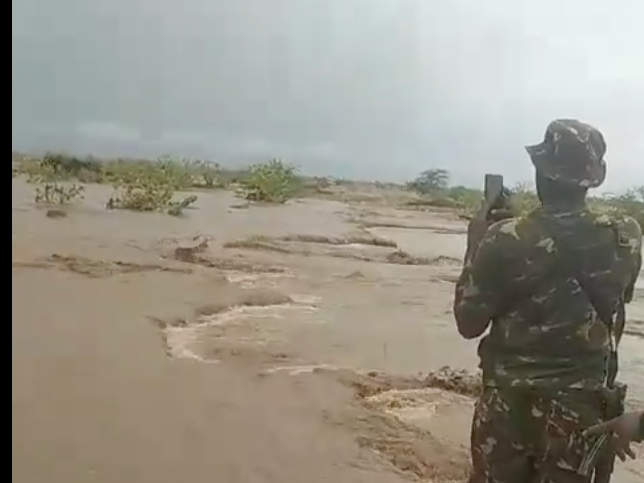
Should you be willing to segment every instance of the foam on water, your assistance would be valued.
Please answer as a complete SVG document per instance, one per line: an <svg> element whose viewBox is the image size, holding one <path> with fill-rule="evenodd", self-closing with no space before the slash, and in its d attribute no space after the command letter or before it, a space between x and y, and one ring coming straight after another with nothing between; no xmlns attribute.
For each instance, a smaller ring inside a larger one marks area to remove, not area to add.
<svg viewBox="0 0 644 483"><path fill-rule="evenodd" d="M314 297L302 295L295 296L294 303L288 304L261 306L241 306L233 307L224 312L208 316L202 316L194 323L179 327L168 327L162 330L168 354L172 357L197 360L201 362L216 363L220 360L201 357L194 349L201 339L204 333L209 327L226 326L241 322L245 320L266 318L276 320L283 318L285 312L294 310L306 312L312 312L318 309L314 306L307 304L318 299ZM258 336L257 340L253 339L252 342L258 345L266 343ZM229 339L234 340L241 340L246 338L230 334Z"/></svg>

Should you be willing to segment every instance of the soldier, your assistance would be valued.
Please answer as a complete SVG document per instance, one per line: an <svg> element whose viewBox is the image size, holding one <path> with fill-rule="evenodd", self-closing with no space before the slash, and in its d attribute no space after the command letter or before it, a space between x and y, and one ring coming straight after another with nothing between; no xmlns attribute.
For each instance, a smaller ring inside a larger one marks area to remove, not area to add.
<svg viewBox="0 0 644 483"><path fill-rule="evenodd" d="M590 483L592 476L581 473L582 462L597 435L582 436L582 430L605 420L607 366L621 334L613 334L615 316L632 297L635 283L641 267L642 229L634 219L624 216L595 214L586 204L587 190L602 185L606 174L604 137L597 129L575 120L557 120L548 125L543 143L526 148L535 167L537 192L541 206L527 215L499 221L490 225L484 218L474 218L468 230L469 243L474 245L467 257L455 291L454 313L459 333L466 339L479 338L490 326L490 333L480 341L478 353L485 387L475 407L471 434L472 472L469 483Z"/></svg>

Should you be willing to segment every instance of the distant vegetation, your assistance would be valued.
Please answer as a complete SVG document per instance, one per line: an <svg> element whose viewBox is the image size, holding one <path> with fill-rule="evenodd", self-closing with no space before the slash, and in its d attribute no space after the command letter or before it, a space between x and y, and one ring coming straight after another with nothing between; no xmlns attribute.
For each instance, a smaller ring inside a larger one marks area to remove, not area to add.
<svg viewBox="0 0 644 483"><path fill-rule="evenodd" d="M243 170L226 170L216 163L200 160L191 160L166 156L153 160L101 160L91 157L84 158L51 152L39 159L13 153L12 176L25 175L28 182L34 185L34 199L36 203L65 205L82 198L85 184L94 183L107 184L113 186L113 193L106 201L106 208L166 212L173 215L180 215L198 199L198 195L186 193L197 190L229 189L249 202L262 203L284 203L292 198L310 196L338 198L354 201L378 200L384 197L408 208L439 207L457 210L465 218L471 215L481 202L482 190L450 184L450 171L440 168L428 169L406 184L354 181L329 177L307 177L300 174L295 166L278 159L252 165ZM599 211L626 213L634 217L644 226L644 186L636 186L622 194L592 198L591 202ZM538 206L537 196L527 183L511 186L516 213L523 213Z"/></svg>
<svg viewBox="0 0 644 483"><path fill-rule="evenodd" d="M414 180L406 184L406 188L416 193L429 204L436 206L454 207L462 210L465 217L472 214L481 201L482 191L462 186L451 186L449 182L449 172L444 169L431 169L423 172ZM644 228L644 185L634 187L619 195L594 196L589 199L590 203L593 208L607 213L614 212L626 214L635 218ZM528 184L522 183L511 187L512 195L512 204L518 215L525 213L539 206L539 202L535 192Z"/></svg>

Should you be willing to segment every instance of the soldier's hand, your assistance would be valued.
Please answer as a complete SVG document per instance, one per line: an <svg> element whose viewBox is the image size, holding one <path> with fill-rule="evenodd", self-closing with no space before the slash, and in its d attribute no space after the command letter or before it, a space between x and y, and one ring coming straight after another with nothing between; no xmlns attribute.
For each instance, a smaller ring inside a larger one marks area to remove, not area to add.
<svg viewBox="0 0 644 483"><path fill-rule="evenodd" d="M472 218L468 225L467 234L467 242L466 261L470 260L476 252L481 241L490 226L496 222L505 219L511 218L515 216L513 210L506 208L491 208L483 201L478 213Z"/></svg>
<svg viewBox="0 0 644 483"><path fill-rule="evenodd" d="M512 193L508 188L503 187L500 194L497 197L490 205L486 218L491 224L501 220L514 217L517 215L514 204L512 201Z"/></svg>
<svg viewBox="0 0 644 483"><path fill-rule="evenodd" d="M583 434L588 436L608 433L613 434L615 443L617 456L623 461L627 458L634 459L636 456L630 446L631 442L640 440L640 429L642 414L641 412L631 412L597 425L588 428Z"/></svg>
<svg viewBox="0 0 644 483"><path fill-rule="evenodd" d="M512 209L508 208L501 208L497 209L492 209L488 214L487 219L491 224L505 219L512 218L516 215Z"/></svg>

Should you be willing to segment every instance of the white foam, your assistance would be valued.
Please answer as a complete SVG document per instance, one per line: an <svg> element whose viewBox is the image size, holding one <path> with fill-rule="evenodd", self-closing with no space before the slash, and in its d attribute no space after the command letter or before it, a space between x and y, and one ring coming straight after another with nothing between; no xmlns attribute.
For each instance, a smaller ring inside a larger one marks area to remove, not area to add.
<svg viewBox="0 0 644 483"><path fill-rule="evenodd" d="M211 363L220 361L216 360L205 359L192 350L192 347L200 341L201 334L210 327L227 326L241 323L249 318L256 319L280 319L284 318L284 312L295 310L312 312L316 310L314 306L294 304L284 304L280 305L258 306L241 306L233 307L221 313L201 317L193 324L181 327L169 327L163 330L169 353L171 357L192 359ZM268 344L260 337L234 336L224 337L222 339L260 346Z"/></svg>
<svg viewBox="0 0 644 483"><path fill-rule="evenodd" d="M214 360L206 359L197 354L190 348L198 339L197 333L198 331L198 327L171 327L164 330L164 335L168 350L170 356L174 358L190 359L206 363L219 363L219 360Z"/></svg>
<svg viewBox="0 0 644 483"><path fill-rule="evenodd" d="M316 370L325 370L336 371L340 370L340 367L334 365L326 364L314 364L310 365L302 365L280 366L274 367L266 370L265 372L268 373L286 372L289 375L298 376L296 375L307 374L313 373Z"/></svg>

